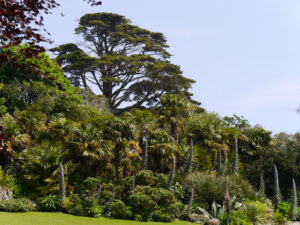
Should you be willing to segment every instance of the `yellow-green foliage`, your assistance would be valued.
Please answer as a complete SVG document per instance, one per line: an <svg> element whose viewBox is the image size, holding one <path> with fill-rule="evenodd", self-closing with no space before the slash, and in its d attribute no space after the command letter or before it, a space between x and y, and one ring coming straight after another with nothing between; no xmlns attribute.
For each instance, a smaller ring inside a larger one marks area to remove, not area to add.
<svg viewBox="0 0 300 225"><path fill-rule="evenodd" d="M272 220L273 214L273 210L271 205L263 202L246 200L246 201L243 207L240 209L243 214L254 224L266 224Z"/></svg>

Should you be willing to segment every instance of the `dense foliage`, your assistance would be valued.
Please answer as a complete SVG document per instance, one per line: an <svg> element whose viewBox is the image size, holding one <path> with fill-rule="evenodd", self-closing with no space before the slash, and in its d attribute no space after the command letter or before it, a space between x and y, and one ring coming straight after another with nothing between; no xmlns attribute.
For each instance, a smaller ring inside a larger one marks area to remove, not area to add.
<svg viewBox="0 0 300 225"><path fill-rule="evenodd" d="M300 180L300 134L293 135L282 133L275 135L258 125L252 127L245 118L236 115L222 118L218 114L207 112L190 98L189 88L193 81L182 76L180 68L168 61L170 54L166 51L167 45L163 34L151 32L133 25L123 16L107 13L97 13L82 16L77 31L90 44L95 53L92 57L74 44L62 45L55 49L59 53L57 59L62 64L62 68L44 52L29 56L22 54L32 48L28 45L11 46L0 49L7 58L0 66L0 111L1 115L0 138L0 186L5 190L11 190L16 198L0 201L0 210L12 212L37 210L53 212L58 211L84 216L168 222L177 218L206 222L210 220L217 220L224 224L283 224L288 220L300 220L297 202L297 184ZM92 83L97 86L103 95L95 95L87 83L91 81L88 76L92 76ZM116 111L124 102L135 102L121 111ZM23 37L16 34L16 40Z"/></svg>

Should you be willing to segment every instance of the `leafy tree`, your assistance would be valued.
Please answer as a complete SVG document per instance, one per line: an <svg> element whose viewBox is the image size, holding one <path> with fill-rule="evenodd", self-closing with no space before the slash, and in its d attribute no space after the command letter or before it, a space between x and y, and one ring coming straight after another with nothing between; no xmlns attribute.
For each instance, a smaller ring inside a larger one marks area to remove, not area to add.
<svg viewBox="0 0 300 225"><path fill-rule="evenodd" d="M6 0L0 0L0 43L6 43L19 44L23 41L27 41L32 43L36 42L47 41L39 32L33 25L34 24L38 26L43 27L43 18L42 13L47 14L51 13L51 10L59 6L58 2L54 0L29 0L31 1L13 0L8 1ZM101 1L91 0L86 0L93 5L97 5L101 4Z"/></svg>
<svg viewBox="0 0 300 225"><path fill-rule="evenodd" d="M42 80L44 84L49 86L56 87L61 90L63 89L67 91L74 91L70 83L64 76L63 72L60 67L55 60L50 59L49 55L45 53L41 53L35 56L29 58L21 53L31 48L27 45L21 45L2 49L0 49L0 53L7 55L9 61L5 63L1 63L0 68L0 77L3 83L6 84L13 82L17 80L21 82L25 81L30 82L36 81L41 82Z"/></svg>
<svg viewBox="0 0 300 225"><path fill-rule="evenodd" d="M172 64L167 59L171 56L167 51L166 39L162 33L152 32L131 24L131 22L123 16L110 13L95 13L85 15L80 18L79 25L76 29L76 34L81 35L84 40L83 47L93 54L89 55L86 53L75 44L65 44L53 49L58 53L57 59L63 66L63 68L73 82L73 84L82 86L86 89L96 89L106 97L112 109L118 109L127 103L126 110L155 104L164 93L176 93L183 92L188 96L192 95L188 91L194 81L183 76L179 66Z"/></svg>

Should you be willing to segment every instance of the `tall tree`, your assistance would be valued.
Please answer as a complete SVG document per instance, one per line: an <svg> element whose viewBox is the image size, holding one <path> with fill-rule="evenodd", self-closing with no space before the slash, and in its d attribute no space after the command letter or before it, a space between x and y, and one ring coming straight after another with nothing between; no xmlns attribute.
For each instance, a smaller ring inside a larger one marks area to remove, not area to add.
<svg viewBox="0 0 300 225"><path fill-rule="evenodd" d="M140 108L144 106L151 106L155 104L164 93L176 93L183 92L188 96L192 95L188 91L194 81L182 76L182 72L178 66L170 63L167 59L171 56L166 50L168 46L165 38L163 34L147 30L131 24L131 21L120 15L109 13L96 13L83 15L80 19L79 25L75 30L77 35L81 35L85 43L81 43L82 49L74 44L65 44L53 49L58 53L57 59L62 65L69 78L75 80L76 84L88 89L96 90L107 98L111 107L115 109L122 107L125 102L127 106L124 109ZM85 53L84 49L88 50L91 54Z"/></svg>

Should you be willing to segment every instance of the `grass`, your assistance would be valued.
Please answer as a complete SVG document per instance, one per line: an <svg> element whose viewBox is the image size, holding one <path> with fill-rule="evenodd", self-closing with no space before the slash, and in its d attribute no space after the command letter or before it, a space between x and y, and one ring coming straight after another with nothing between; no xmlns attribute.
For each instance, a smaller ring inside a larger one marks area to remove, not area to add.
<svg viewBox="0 0 300 225"><path fill-rule="evenodd" d="M0 224L3 225L191 225L191 223L183 221L177 221L170 223L146 222L140 222L125 220L117 220L102 218L93 218L74 216L66 214L54 213L43 213L39 212L21 213L10 213L0 212Z"/></svg>

